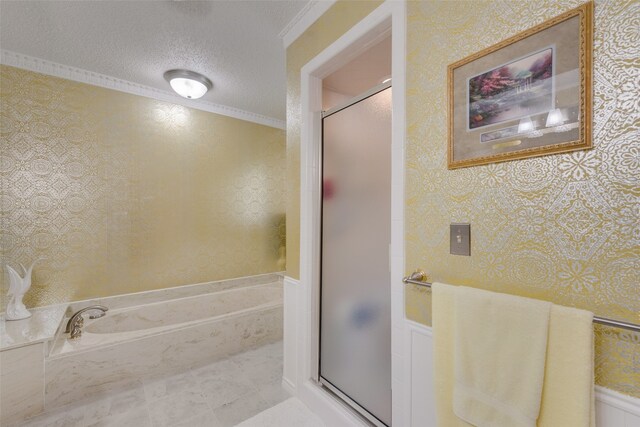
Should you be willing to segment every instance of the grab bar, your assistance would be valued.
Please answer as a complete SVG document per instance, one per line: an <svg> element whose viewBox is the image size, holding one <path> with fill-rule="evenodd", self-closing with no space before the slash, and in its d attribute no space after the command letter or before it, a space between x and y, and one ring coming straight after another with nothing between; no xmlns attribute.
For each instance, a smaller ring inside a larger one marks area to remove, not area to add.
<svg viewBox="0 0 640 427"><path fill-rule="evenodd" d="M638 324L597 316L593 316L593 322L599 324L612 327L624 329L636 332L640 332L640 324ZM427 281L427 277L425 272L421 270L416 270L409 276L403 278L403 283L408 284L412 284L425 287L431 289L432 283Z"/></svg>

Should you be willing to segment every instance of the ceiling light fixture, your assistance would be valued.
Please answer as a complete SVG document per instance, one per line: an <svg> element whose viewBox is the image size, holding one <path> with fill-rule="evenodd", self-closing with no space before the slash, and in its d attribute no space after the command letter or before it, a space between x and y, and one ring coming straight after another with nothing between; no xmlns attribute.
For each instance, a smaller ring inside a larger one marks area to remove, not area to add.
<svg viewBox="0 0 640 427"><path fill-rule="evenodd" d="M164 77L169 83L174 91L184 98L192 99L196 99L200 98L206 94L206 92L212 88L212 82L206 77L198 73L192 71L179 69L175 69L164 72Z"/></svg>

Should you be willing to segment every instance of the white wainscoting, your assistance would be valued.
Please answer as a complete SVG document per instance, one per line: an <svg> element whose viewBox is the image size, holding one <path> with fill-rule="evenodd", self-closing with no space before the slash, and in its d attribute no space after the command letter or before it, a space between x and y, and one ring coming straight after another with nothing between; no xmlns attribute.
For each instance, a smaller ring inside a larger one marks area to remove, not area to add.
<svg viewBox="0 0 640 427"><path fill-rule="evenodd" d="M640 427L640 399L634 398L603 387L596 386L596 427Z"/></svg>
<svg viewBox="0 0 640 427"><path fill-rule="evenodd" d="M284 306L283 343L283 386L291 395L296 395L297 381L297 353L296 349L297 341L297 315L296 311L297 305L297 290L299 286L299 281L285 275L283 282L283 302Z"/></svg>
<svg viewBox="0 0 640 427"><path fill-rule="evenodd" d="M405 419L409 421L408 427L436 427L433 382L433 341L431 328L411 321L405 320L405 336L406 354L409 359L405 371L405 395L409 397L405 405ZM640 427L640 399L627 396L602 387L596 386L596 427Z"/></svg>
<svg viewBox="0 0 640 427"><path fill-rule="evenodd" d="M407 421L407 427L436 427L435 406L435 395L433 387L434 380L433 375L433 367L432 335L431 328L409 321L405 321L405 355L407 359L405 366L405 393L406 398L404 407L405 413L403 418Z"/></svg>

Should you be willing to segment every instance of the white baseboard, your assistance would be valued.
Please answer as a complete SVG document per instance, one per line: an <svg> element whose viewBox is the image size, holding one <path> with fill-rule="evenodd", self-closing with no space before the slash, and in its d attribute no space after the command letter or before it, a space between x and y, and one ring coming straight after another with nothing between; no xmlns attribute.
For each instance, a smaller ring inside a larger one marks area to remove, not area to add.
<svg viewBox="0 0 640 427"><path fill-rule="evenodd" d="M432 350L433 344L431 328L406 319L405 323L407 367L405 371L405 392L409 397L404 409L408 427L435 427L435 408L429 408L435 396L433 388ZM596 427L640 427L640 399L625 395L603 387L596 386L595 398L596 402Z"/></svg>
<svg viewBox="0 0 640 427"><path fill-rule="evenodd" d="M296 387L294 383L293 383L289 380L283 377L282 382L282 386L291 396L295 396L296 394Z"/></svg>
<svg viewBox="0 0 640 427"><path fill-rule="evenodd" d="M315 413L322 419L326 426L335 427L370 427L370 424L358 416L353 409L347 406L348 405L331 394L321 386L310 381L305 381L301 387L297 396L303 402Z"/></svg>

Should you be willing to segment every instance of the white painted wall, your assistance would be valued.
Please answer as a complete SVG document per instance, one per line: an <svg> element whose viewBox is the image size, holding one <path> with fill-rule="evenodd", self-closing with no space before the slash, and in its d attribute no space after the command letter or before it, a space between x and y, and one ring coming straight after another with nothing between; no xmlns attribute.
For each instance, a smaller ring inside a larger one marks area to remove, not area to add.
<svg viewBox="0 0 640 427"><path fill-rule="evenodd" d="M338 105L346 102L353 97L330 89L323 86L322 95L322 110L326 111Z"/></svg>

